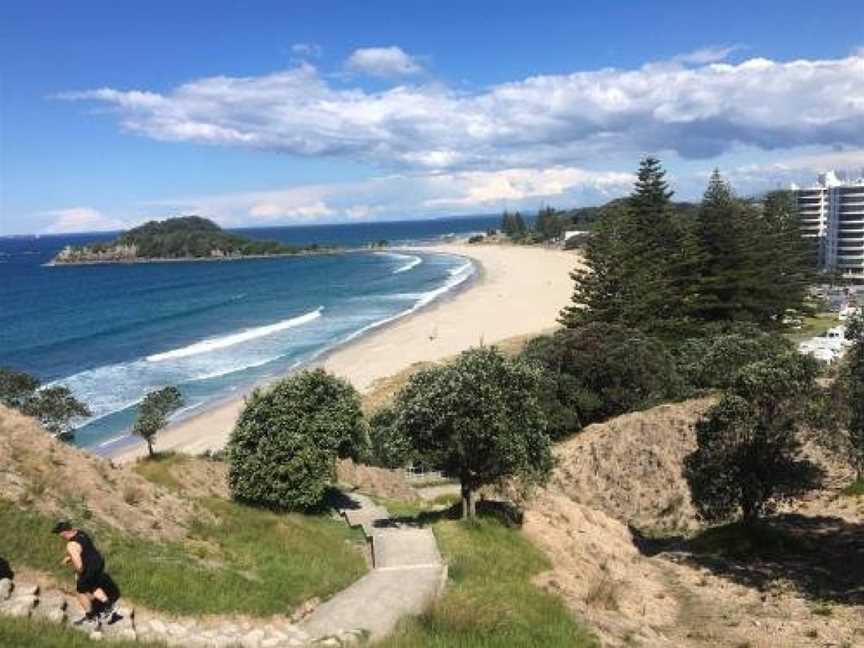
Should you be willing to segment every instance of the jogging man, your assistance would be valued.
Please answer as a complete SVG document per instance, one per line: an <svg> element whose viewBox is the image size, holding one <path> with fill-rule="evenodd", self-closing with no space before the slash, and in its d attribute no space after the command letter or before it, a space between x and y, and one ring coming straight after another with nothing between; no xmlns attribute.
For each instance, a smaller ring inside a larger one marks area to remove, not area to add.
<svg viewBox="0 0 864 648"><path fill-rule="evenodd" d="M104 575L104 559L95 547L89 536L84 532L71 526L68 521L62 520L56 523L52 531L66 541L66 554L61 564L69 564L75 569L77 598L85 615L73 623L77 626L90 621L100 626L100 616L110 619L113 615L113 607L102 585ZM102 610L97 613L93 602L98 602Z"/></svg>

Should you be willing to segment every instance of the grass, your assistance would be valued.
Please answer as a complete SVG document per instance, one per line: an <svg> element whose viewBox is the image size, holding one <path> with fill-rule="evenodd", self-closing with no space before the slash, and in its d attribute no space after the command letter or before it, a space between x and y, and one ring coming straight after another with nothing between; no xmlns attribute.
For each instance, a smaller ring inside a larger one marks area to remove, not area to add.
<svg viewBox="0 0 864 648"><path fill-rule="evenodd" d="M12 618L0 616L0 646L11 648L89 648L99 645L80 632L74 632L59 626L27 619ZM108 645L112 648L155 648L164 644L112 640Z"/></svg>
<svg viewBox="0 0 864 648"><path fill-rule="evenodd" d="M839 325L840 321L835 313L819 313L813 316L804 317L802 321L802 327L798 329L790 329L786 335L786 337L796 342L802 341L822 334L834 327Z"/></svg>
<svg viewBox="0 0 864 648"><path fill-rule="evenodd" d="M172 473L172 468L181 465L187 461L189 457L173 453L157 453L152 457L150 457L145 460L139 460L134 466L134 470L143 477L156 484L175 491L183 491L183 484Z"/></svg>
<svg viewBox="0 0 864 648"><path fill-rule="evenodd" d="M196 523L183 542L154 542L104 527L92 527L97 544L106 556L108 571L126 596L138 604L157 610L182 614L244 613L263 616L290 612L293 607L314 596L325 597L344 588L362 575L366 569L359 546L360 536L341 522L322 515L279 514L243 506L225 500L209 499L201 502L217 516L217 522ZM71 588L72 582L68 569L58 565L63 551L62 542L50 534L51 520L37 513L22 510L0 499L0 526L3 530L3 556L13 566L24 565L52 574Z"/></svg>
<svg viewBox="0 0 864 648"><path fill-rule="evenodd" d="M848 486L843 490L843 494L849 496L854 496L859 497L864 496L864 480L857 480Z"/></svg>
<svg viewBox="0 0 864 648"><path fill-rule="evenodd" d="M561 599L540 589L531 583L532 576L551 567L545 556L518 531L506 527L496 520L488 518L469 522L439 521L433 527L441 549L450 567L450 581L443 596L428 613L402 623L391 637L376 646L384 648L490 648L518 646L522 648L592 648L600 645L589 631L578 623Z"/></svg>

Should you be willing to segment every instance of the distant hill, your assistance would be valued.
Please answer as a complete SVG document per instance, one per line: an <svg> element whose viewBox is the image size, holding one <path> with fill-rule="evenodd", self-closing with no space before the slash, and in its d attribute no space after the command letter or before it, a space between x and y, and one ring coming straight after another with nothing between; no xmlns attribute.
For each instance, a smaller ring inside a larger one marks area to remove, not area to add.
<svg viewBox="0 0 864 648"><path fill-rule="evenodd" d="M295 254L321 250L318 245L298 247L271 240L257 240L226 232L210 220L197 216L185 216L150 222L125 232L113 241L89 243L79 246L67 246L52 261L56 264L113 263L176 260L231 259Z"/></svg>

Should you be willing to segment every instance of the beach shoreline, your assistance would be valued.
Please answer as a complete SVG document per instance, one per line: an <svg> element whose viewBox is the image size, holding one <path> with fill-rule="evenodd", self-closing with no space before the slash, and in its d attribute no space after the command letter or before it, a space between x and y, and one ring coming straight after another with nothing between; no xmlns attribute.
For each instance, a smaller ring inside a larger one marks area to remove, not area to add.
<svg viewBox="0 0 864 648"><path fill-rule="evenodd" d="M475 265L474 273L470 279L417 310L380 325L322 354L305 368L320 367L350 381L363 394L378 380L389 377L418 362L443 360L477 344L491 344L513 336L542 332L554 326L559 311L569 300L573 286L568 273L582 261L577 253L556 249L508 245L471 245L460 242L393 250L441 253L465 257ZM159 451L173 451L198 454L223 448L251 389L244 392L194 415L171 424L159 434L156 446ZM129 462L146 455L146 444L141 442L109 450L105 456L119 462Z"/></svg>

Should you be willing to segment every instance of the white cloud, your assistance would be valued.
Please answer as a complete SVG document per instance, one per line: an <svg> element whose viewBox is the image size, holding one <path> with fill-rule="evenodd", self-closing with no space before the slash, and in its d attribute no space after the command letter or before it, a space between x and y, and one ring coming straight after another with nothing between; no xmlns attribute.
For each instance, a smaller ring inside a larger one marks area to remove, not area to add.
<svg viewBox="0 0 864 648"><path fill-rule="evenodd" d="M864 146L864 53L838 59L779 61L755 58L737 64L719 63L685 65L678 61L648 64L638 69L606 69L538 76L468 92L433 83L397 86L378 91L334 85L307 62L278 73L249 77L208 77L185 83L164 94L143 90L122 91L110 88L63 94L61 98L98 101L113 106L126 130L159 140L189 142L273 151L302 156L332 156L367 162L384 169L461 170L585 165L589 160L634 159L647 152L693 159L710 159L741 148L778 152L804 146ZM724 54L718 50L694 57L705 61Z"/></svg>
<svg viewBox="0 0 864 648"><path fill-rule="evenodd" d="M41 232L47 234L56 234L82 232L113 231L125 229L127 225L121 221L106 216L95 209L87 207L73 207L65 209L54 210L43 212L42 215L53 218L53 221Z"/></svg>
<svg viewBox="0 0 864 648"><path fill-rule="evenodd" d="M308 220L317 220L335 213L324 202L320 200L310 204L288 205L273 201L266 201L254 204L249 208L249 215L258 219L273 219L297 221Z"/></svg>
<svg viewBox="0 0 864 648"><path fill-rule="evenodd" d="M421 73L423 68L416 59L397 46L377 47L356 49L346 61L345 66L348 71L384 78L414 75Z"/></svg>
<svg viewBox="0 0 864 648"><path fill-rule="evenodd" d="M710 46L698 49L694 51L675 56L672 61L688 64L702 65L726 60L733 52L745 49L744 45L733 45L729 46Z"/></svg>
<svg viewBox="0 0 864 648"><path fill-rule="evenodd" d="M296 43L291 46L291 50L293 54L299 57L312 58L318 58L321 56L322 50L321 46L315 43Z"/></svg>
<svg viewBox="0 0 864 648"><path fill-rule="evenodd" d="M633 174L610 171L594 171L572 167L555 167L543 170L516 168L493 171L465 171L449 173L399 174L347 182L297 186L279 190L190 197L151 203L147 207L170 213L195 213L212 218L225 226L246 226L258 224L358 221L374 219L431 217L455 212L496 211L504 207L535 209L544 201L564 205L604 202L611 198L626 194L632 186Z"/></svg>

